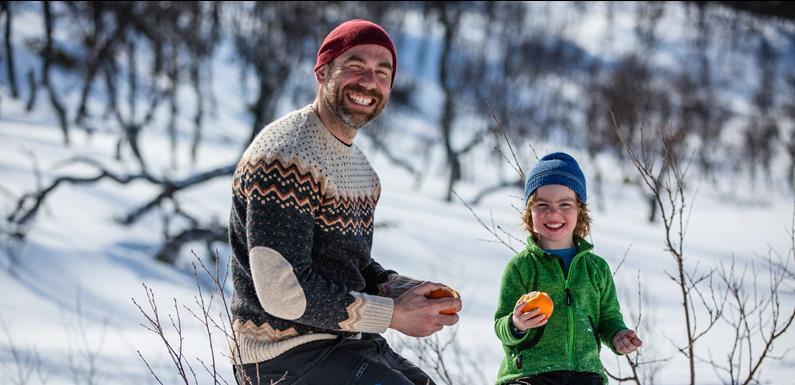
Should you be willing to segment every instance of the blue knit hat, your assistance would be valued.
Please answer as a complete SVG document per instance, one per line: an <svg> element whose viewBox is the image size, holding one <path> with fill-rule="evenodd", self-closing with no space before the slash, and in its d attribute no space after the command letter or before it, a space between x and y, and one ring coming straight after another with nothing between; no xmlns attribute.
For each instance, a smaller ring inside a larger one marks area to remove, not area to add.
<svg viewBox="0 0 795 385"><path fill-rule="evenodd" d="M541 186L555 184L567 186L575 192L581 202L585 203L587 201L586 182L584 175L577 162L572 156L562 152L556 152L543 156L539 162L529 173L525 183L524 198L526 204L531 194Z"/></svg>

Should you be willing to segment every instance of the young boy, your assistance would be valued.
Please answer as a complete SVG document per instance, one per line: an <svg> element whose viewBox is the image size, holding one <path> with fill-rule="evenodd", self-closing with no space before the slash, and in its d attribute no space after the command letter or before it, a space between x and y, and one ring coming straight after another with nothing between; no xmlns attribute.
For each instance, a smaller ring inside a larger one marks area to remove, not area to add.
<svg viewBox="0 0 795 385"><path fill-rule="evenodd" d="M495 316L495 331L503 346L506 355L501 364L497 384L553 384L586 385L607 384L607 378L599 356L602 342L618 354L626 354L636 350L641 344L634 331L627 329L621 315L611 271L606 261L592 252L593 246L584 240L589 232L591 219L588 214L585 178L576 160L568 154L558 152L544 156L528 175L524 193L526 207L522 218L526 229L530 232L526 248L510 260L503 275L498 306ZM522 295L532 291L547 292L554 303L554 311L548 319L537 307L523 313L524 301L517 301Z"/></svg>

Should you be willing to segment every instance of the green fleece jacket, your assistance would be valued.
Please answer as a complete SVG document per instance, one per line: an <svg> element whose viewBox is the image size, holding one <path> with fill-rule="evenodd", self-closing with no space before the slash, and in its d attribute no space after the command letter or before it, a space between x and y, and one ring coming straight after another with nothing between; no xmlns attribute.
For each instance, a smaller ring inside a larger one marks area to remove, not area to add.
<svg viewBox="0 0 795 385"><path fill-rule="evenodd" d="M500 296L495 317L495 331L503 346L505 354L498 373L497 384L514 379L552 371L571 371L599 373L607 384L607 378L599 356L600 340L615 352L611 339L617 332L626 328L621 315L611 271L606 261L592 252L593 246L584 240L576 240L578 251L570 264L568 276L564 275L562 258L544 252L530 236L526 248L511 259L505 269L501 283ZM517 339L511 331L513 309L520 296L534 290L548 292L554 303L554 311L547 324L541 328L530 329Z"/></svg>

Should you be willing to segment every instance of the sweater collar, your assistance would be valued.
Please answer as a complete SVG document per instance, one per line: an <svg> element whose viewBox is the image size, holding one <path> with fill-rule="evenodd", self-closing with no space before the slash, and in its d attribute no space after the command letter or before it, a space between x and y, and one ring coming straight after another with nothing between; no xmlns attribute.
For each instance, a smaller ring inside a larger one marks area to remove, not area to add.
<svg viewBox="0 0 795 385"><path fill-rule="evenodd" d="M308 111L314 124L318 127L318 130L323 137L328 141L332 142L336 142L335 147L343 148L338 145L344 146L349 149L353 148L354 144L348 144L344 142L339 138L334 135L325 125L320 118L319 113L315 109L313 104L309 104L302 109Z"/></svg>

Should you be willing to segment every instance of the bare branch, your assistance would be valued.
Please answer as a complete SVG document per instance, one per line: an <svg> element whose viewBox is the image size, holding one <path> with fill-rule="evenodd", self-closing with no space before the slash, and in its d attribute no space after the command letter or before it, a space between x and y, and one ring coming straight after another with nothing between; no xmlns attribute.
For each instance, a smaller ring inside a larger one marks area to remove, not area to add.
<svg viewBox="0 0 795 385"><path fill-rule="evenodd" d="M517 173L520 180L524 180L525 174L518 159L516 154L504 128L494 112L489 102L486 100L487 107L489 110L491 115L497 126L497 127L510 151L514 162L509 161L504 155L500 150L500 154ZM538 159L537 154L535 159Z"/></svg>
<svg viewBox="0 0 795 385"><path fill-rule="evenodd" d="M133 181L140 180L147 180L154 183L158 183L155 179L149 175L145 174L129 175L120 175L103 168L98 175L91 177L62 176L55 179L50 185L39 191L24 194L17 202L17 207L6 217L7 221L20 225L24 225L34 218L47 196L57 188L60 184L87 184L94 183L107 178L121 184L127 184Z"/></svg>
<svg viewBox="0 0 795 385"><path fill-rule="evenodd" d="M632 244L630 244L625 251L623 255L621 260L614 270L613 269L612 276L615 278L616 275L626 260L629 252L632 246Z"/></svg>
<svg viewBox="0 0 795 385"><path fill-rule="evenodd" d="M451 191L472 214L481 225L495 238L502 244L508 248L515 253L519 252L515 249L500 236L496 231L485 224L481 219L474 211L470 205L464 201L458 193L454 190Z"/></svg>
<svg viewBox="0 0 795 385"><path fill-rule="evenodd" d="M473 205L478 205L482 199L491 194L498 191L508 187L514 187L523 188L523 179L517 179L519 180L505 181L501 182L489 187L483 189L469 202Z"/></svg>
<svg viewBox="0 0 795 385"><path fill-rule="evenodd" d="M220 167L191 176L181 180L175 181L162 180L155 183L163 186L163 190L152 200L127 214L120 222L125 225L129 225L134 223L152 209L159 206L163 200L173 198L176 193L186 189L213 179L218 177L231 175L235 171L236 164L235 164Z"/></svg>
<svg viewBox="0 0 795 385"><path fill-rule="evenodd" d="M136 350L136 351L138 355L145 364L147 367L150 373L155 379L159 384L163 385L163 383L151 367L149 363L143 356L139 350Z"/></svg>
<svg viewBox="0 0 795 385"><path fill-rule="evenodd" d="M694 344L700 336L696 332L698 318L691 292L693 280L688 278L688 273L685 268L683 251L684 235L684 211L685 207L684 172L680 167L676 149L683 137L681 133L677 134L669 133L659 127L656 142L662 146L655 152L650 149L643 137L643 130L641 130L640 153L625 139L612 110L608 110L613 123L613 130L617 135L629 158L649 190L663 221L666 249L674 259L678 271L675 277L666 273L680 288L687 340L686 346L676 348L688 358L690 385L695 385L696 381L695 355ZM707 331L713 326L716 319L711 318Z"/></svg>

